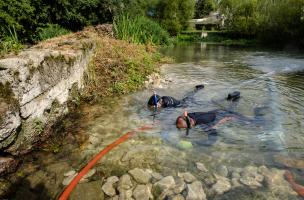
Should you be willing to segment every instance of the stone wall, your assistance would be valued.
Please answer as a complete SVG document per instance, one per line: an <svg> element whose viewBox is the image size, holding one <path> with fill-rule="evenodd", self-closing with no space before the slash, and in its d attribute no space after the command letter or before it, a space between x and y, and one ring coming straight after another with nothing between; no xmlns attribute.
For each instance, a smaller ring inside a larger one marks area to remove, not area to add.
<svg viewBox="0 0 304 200"><path fill-rule="evenodd" d="M46 137L45 133L45 129L50 129L54 123L68 112L67 102L71 99L72 90L80 91L84 85L84 76L89 65L90 60L93 54L95 46L94 39L85 34L81 35L75 34L47 41L24 51L17 55L6 58L0 60L0 148L1 152L7 152L13 155L18 155L30 152L36 143Z"/></svg>

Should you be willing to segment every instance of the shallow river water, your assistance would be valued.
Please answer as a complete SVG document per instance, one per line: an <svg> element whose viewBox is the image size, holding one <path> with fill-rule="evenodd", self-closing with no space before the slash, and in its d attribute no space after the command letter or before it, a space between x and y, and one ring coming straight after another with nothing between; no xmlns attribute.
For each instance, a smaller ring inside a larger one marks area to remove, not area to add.
<svg viewBox="0 0 304 200"><path fill-rule="evenodd" d="M164 66L161 70L164 81L155 90L160 95L168 95L181 99L198 84L204 84L205 88L197 92L194 97L194 101L189 103L187 107L160 110L153 118L151 111L146 106L147 100L152 93L153 89L147 89L124 97L107 100L107 104L87 106L81 110L82 114L65 129L68 134L64 144L59 153L36 152L33 157L28 159L17 173L22 179L13 198L22 200L26 196L33 199L41 199L56 198L62 192L64 175L68 171L81 169L90 158L124 133L143 125L155 122L155 128L149 131L142 132L115 149L109 154L97 165L95 174L91 177L90 181L97 180L113 175L120 176L135 167L148 168L159 172L164 175L174 175L181 171L189 171L197 176L196 162L204 163L208 170L215 173L221 173L221 169L228 167L230 174L233 168L243 168L247 166L267 166L268 168L289 169L295 174L297 182L304 184L304 55L296 52L290 53L283 51L261 50L246 48L239 48L202 44L190 44L162 49L163 54L175 58L175 63ZM190 130L189 136L185 137L185 130L178 130L175 126L175 119L184 112L208 111L216 109L229 109L230 103L223 100L229 93L236 90L241 92L241 100L234 105L234 111L249 118L255 118L256 111L259 107L260 123L248 123L240 121L230 121L218 127L216 142L210 146L206 142L208 138L200 126ZM255 191L266 195L273 194L265 185ZM235 191L233 196L230 192L221 195L221 199L234 199L239 192ZM275 195L274 199L286 199L286 196ZM213 198L212 194L205 191L208 197ZM245 199L260 199L256 197L249 197Z"/></svg>

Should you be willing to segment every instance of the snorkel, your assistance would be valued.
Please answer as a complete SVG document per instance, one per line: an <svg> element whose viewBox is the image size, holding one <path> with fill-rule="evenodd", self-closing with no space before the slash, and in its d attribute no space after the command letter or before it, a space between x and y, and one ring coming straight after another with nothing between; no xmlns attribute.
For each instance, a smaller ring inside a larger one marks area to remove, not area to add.
<svg viewBox="0 0 304 200"><path fill-rule="evenodd" d="M154 90L153 100L153 104L156 109L157 107L158 100L156 92Z"/></svg>
<svg viewBox="0 0 304 200"><path fill-rule="evenodd" d="M189 115L188 117L188 113L186 110L184 113L184 118L186 122L187 126L186 133L186 135L189 135L189 129L191 129L191 123Z"/></svg>

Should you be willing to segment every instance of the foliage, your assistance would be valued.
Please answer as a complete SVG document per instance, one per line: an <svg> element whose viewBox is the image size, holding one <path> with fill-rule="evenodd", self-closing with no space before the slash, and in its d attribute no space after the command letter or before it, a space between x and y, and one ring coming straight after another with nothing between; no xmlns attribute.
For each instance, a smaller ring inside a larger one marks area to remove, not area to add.
<svg viewBox="0 0 304 200"><path fill-rule="evenodd" d="M55 37L62 35L64 35L70 33L70 31L66 29L65 29L60 26L56 24L47 24L47 26L42 28L43 27L39 27L37 30L38 38L38 40L44 40Z"/></svg>
<svg viewBox="0 0 304 200"><path fill-rule="evenodd" d="M197 0L195 6L195 18L201 18L209 14L210 12L215 10L215 2L212 0Z"/></svg>
<svg viewBox="0 0 304 200"><path fill-rule="evenodd" d="M156 44L168 44L169 42L169 35L166 30L163 29L158 23L151 20L144 16L130 17L127 15L122 15L115 18L114 23L114 30L117 37L117 38L131 42L137 44L145 44L149 43Z"/></svg>
<svg viewBox="0 0 304 200"><path fill-rule="evenodd" d="M274 42L278 41L285 42L300 40L299 39L303 41L304 27L304 20L303 16L304 12L304 0L230 0L222 0L220 4L221 11L226 15L226 28L229 30L239 34L257 38L265 42Z"/></svg>
<svg viewBox="0 0 304 200"><path fill-rule="evenodd" d="M156 19L160 22L160 24L168 30L171 35L175 35L182 30L186 29L188 25L188 20L192 18L194 14L194 10L195 2L194 0L162 0L164 1L159 1L156 7L155 11L156 15L155 14Z"/></svg>

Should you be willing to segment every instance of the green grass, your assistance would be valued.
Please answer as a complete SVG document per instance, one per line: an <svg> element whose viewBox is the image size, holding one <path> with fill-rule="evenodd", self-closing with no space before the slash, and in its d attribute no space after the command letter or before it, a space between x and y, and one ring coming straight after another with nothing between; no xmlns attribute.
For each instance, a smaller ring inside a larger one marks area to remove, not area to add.
<svg viewBox="0 0 304 200"><path fill-rule="evenodd" d="M38 28L37 31L37 36L39 41L45 40L48 39L59 36L71 33L69 30L65 29L60 26L56 24L47 24L47 26L42 28Z"/></svg>
<svg viewBox="0 0 304 200"><path fill-rule="evenodd" d="M24 47L19 39L15 29L14 27L8 27L7 30L7 35L6 35L1 39L0 40L0 56L2 56L4 55L12 52L17 53Z"/></svg>
<svg viewBox="0 0 304 200"><path fill-rule="evenodd" d="M120 39L128 41L132 43L139 44L146 44L150 43L155 44L169 44L170 42L170 37L168 32L164 29L156 22L155 22L144 16L130 17L127 15L120 15L114 19L114 31L117 38Z"/></svg>

